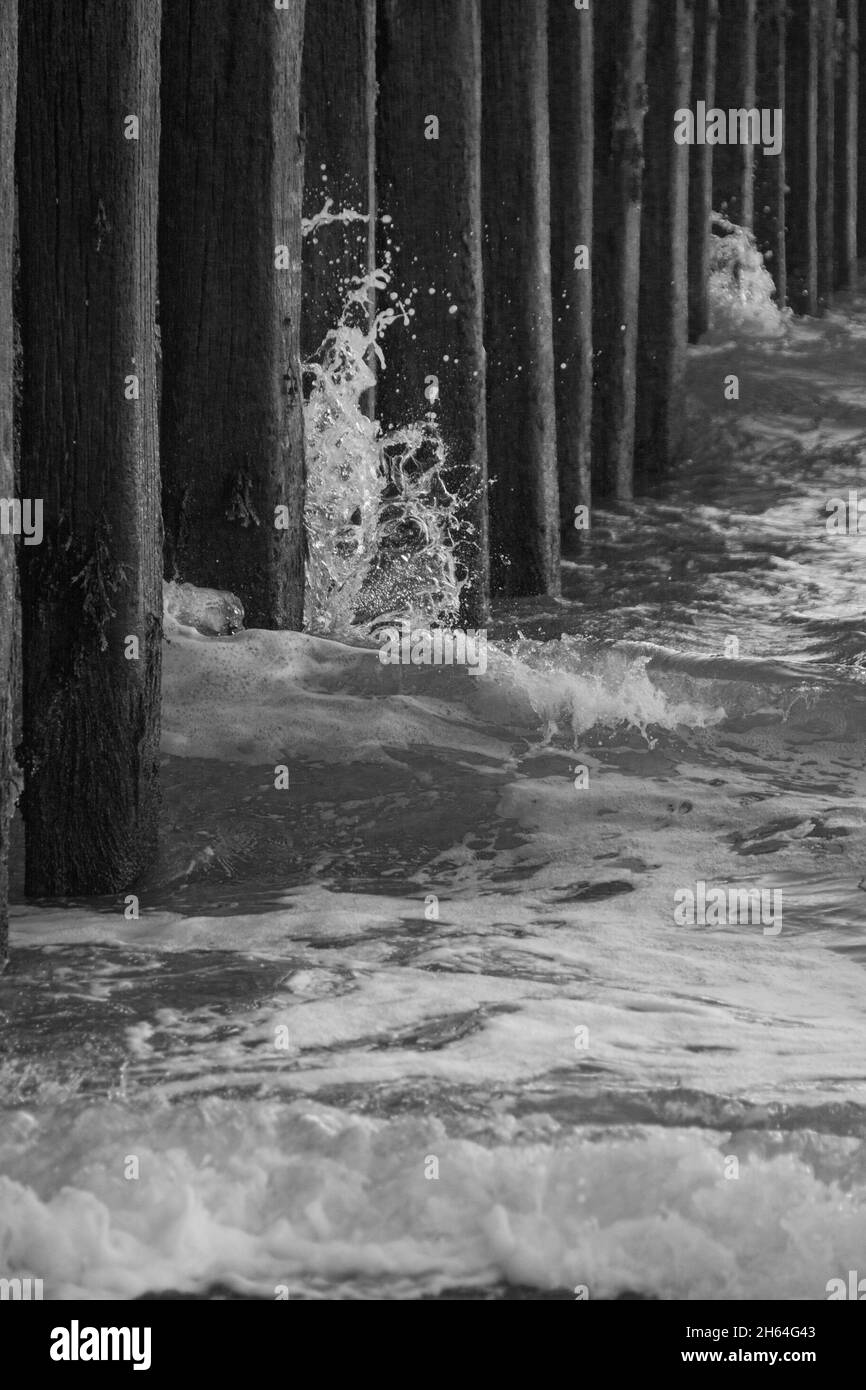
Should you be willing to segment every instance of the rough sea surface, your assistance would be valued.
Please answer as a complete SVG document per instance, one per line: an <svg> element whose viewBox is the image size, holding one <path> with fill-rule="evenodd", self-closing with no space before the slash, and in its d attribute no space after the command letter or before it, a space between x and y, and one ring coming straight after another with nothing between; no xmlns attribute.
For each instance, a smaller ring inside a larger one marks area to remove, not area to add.
<svg viewBox="0 0 866 1390"><path fill-rule="evenodd" d="M866 299L856 297L822 322L786 323L775 336L712 337L690 355L688 458L657 495L615 513L595 512L590 536L568 556L564 600L497 612L486 672L382 667L373 648L287 632L207 636L166 618L163 766L165 801L160 861L136 897L15 908L10 966L0 983L0 1275L42 1277L46 1298L225 1297L357 1298L637 1296L684 1300L825 1299L827 1282L863 1266L866 1214L866 536L827 534L827 502L866 485ZM781 891L781 931L768 933L759 921L679 925L675 895L698 884ZM724 400L727 374L739 375L740 401Z"/></svg>

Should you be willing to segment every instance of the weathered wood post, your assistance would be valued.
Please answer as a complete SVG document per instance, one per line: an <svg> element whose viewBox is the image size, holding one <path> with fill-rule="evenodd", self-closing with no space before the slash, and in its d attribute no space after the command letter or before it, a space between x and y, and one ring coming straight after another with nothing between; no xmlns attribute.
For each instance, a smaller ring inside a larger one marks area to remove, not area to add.
<svg viewBox="0 0 866 1390"><path fill-rule="evenodd" d="M856 0L856 10L858 34L857 51L858 91L858 128L861 123L866 125L866 0ZM858 255L866 252L866 139L858 142L857 230Z"/></svg>
<svg viewBox="0 0 866 1390"><path fill-rule="evenodd" d="M369 274L375 263L375 204L376 0L316 0L306 8L302 77L302 121L304 152L303 217L312 219L331 201L334 213L356 212L369 220L325 223L303 239L302 357L311 358L338 320L345 304L345 290L351 279Z"/></svg>
<svg viewBox="0 0 866 1390"><path fill-rule="evenodd" d="M781 112L782 135L781 148L778 154L765 155L759 152L755 160L755 206L754 229L757 243L776 285L776 301L780 308L785 306L787 297L786 214L787 190L787 166L785 113L787 104L786 83L786 46L787 0L759 0L758 31L757 106L761 109Z"/></svg>
<svg viewBox="0 0 866 1390"><path fill-rule="evenodd" d="M717 79L715 105L727 113L732 110L749 112L755 110L757 69L757 0L719 0ZM718 144L714 158L714 208L739 225L752 229L754 218L754 181L756 146L750 142Z"/></svg>
<svg viewBox="0 0 866 1390"><path fill-rule="evenodd" d="M839 0L842 32L837 79L837 110L836 133L837 142L835 228L835 289L850 289L857 283L857 227L858 209L860 25L859 0Z"/></svg>
<svg viewBox="0 0 866 1390"><path fill-rule="evenodd" d="M711 219L713 208L713 165L715 146L705 143L693 145L690 154L689 222L689 338L694 344L709 328L709 282L711 247ZM718 27L718 0L695 0L695 27L692 96L692 108L696 111L698 102L703 102L707 111L715 106Z"/></svg>
<svg viewBox="0 0 866 1390"><path fill-rule="evenodd" d="M65 7L61 18L51 5L24 0L20 8L18 183L20 204L21 312L24 369L20 492L42 510L40 544L21 544L24 792L22 806L26 835L26 890L36 896L111 893L128 887L149 863L157 839L162 607L155 331L159 134L160 8L149 0Z"/></svg>
<svg viewBox="0 0 866 1390"><path fill-rule="evenodd" d="M576 508L591 504L592 376L592 267L594 152L593 9L576 10L572 0L550 0L549 43L551 185L551 250L556 392L556 430L563 539L574 534Z"/></svg>
<svg viewBox="0 0 866 1390"><path fill-rule="evenodd" d="M823 311L832 301L835 278L836 119L837 13L837 0L821 0L819 15L818 133L817 184L818 225L818 295L819 311Z"/></svg>
<svg viewBox="0 0 866 1390"><path fill-rule="evenodd" d="M550 245L550 204L548 0L482 0L483 126L482 184L484 231L485 341L488 363L488 449L492 484L490 501L491 571L494 589L512 595L560 592L560 516L556 435L556 401Z"/></svg>
<svg viewBox="0 0 866 1390"><path fill-rule="evenodd" d="M643 482L659 476L680 452L684 425L683 397L688 336L689 144L676 140L677 112L690 110L694 30L694 0L651 0L647 60L648 109L644 129L645 164L641 240L639 335L638 345L635 472Z"/></svg>
<svg viewBox="0 0 866 1390"><path fill-rule="evenodd" d="M173 0L164 6L160 250L160 316L163 363L161 438L167 574L194 583L232 590L243 600L248 627L298 628L303 620L303 520L304 498L303 409L300 371L302 154L299 109L304 0L286 0L285 5Z"/></svg>
<svg viewBox="0 0 866 1390"><path fill-rule="evenodd" d="M790 0L787 32L787 97L785 113L788 195L787 209L788 301L797 314L814 314L818 313L818 138L819 0Z"/></svg>
<svg viewBox="0 0 866 1390"><path fill-rule="evenodd" d="M0 508L0 524L8 516L7 506L16 500L13 451L13 385L14 357L12 288L15 209L14 161L16 118L18 24L18 0L7 0L0 9ZM0 971L6 959L8 936L8 868L9 832L13 803L13 719L16 610L16 580L15 537L11 528L0 525Z"/></svg>
<svg viewBox="0 0 866 1390"><path fill-rule="evenodd" d="M386 364L377 386L377 415L385 426L407 424L427 414L436 377L438 419L448 453L449 483L463 495L462 520L468 526L458 553L470 580L463 592L463 621L474 626L485 619L489 602L486 413L481 226L481 14L478 0L378 0L377 200L380 214L392 217L394 291L403 294L417 288L411 328L393 325L385 346Z"/></svg>
<svg viewBox="0 0 866 1390"><path fill-rule="evenodd" d="M613 0L596 11L596 106L594 260L593 292L594 316L593 484L599 495L628 501L633 497L636 381L643 167L643 133L646 104L646 75L648 0Z"/></svg>

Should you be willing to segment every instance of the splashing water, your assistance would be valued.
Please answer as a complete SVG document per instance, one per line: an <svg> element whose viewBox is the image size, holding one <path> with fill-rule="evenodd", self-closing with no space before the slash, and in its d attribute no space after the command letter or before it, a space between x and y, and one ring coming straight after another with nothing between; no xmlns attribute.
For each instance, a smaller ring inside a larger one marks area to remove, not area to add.
<svg viewBox="0 0 866 1390"><path fill-rule="evenodd" d="M311 218L302 218L302 235L305 237L315 232L319 227L336 223L369 222L369 215L350 209L344 209L337 212L333 212L333 199L327 198L321 210Z"/></svg>
<svg viewBox="0 0 866 1390"><path fill-rule="evenodd" d="M303 364L309 390L305 407L307 486L305 521L307 537L305 625L315 633L368 636L378 624L402 617L415 624L454 620L465 578L459 575L454 551L459 525L456 496L446 486L447 454L435 411L401 429L386 432L363 411L364 397L377 383L372 363L386 364L380 339L398 317L408 322L409 307L399 301L370 316L371 299L391 284L390 256L385 265L349 282L343 313L311 361ZM363 220L364 214L332 211L329 201L320 213L304 222L304 235L329 222Z"/></svg>
<svg viewBox="0 0 866 1390"><path fill-rule="evenodd" d="M783 334L792 316L791 309L780 310L774 301L775 285L752 233L747 229L731 222L718 213L713 213L709 286L711 332L762 337L777 337Z"/></svg>
<svg viewBox="0 0 866 1390"><path fill-rule="evenodd" d="M244 609L239 597L227 591L198 587L188 583L172 581L163 583L163 605L165 618L194 629L203 635L216 636L229 636L244 629Z"/></svg>

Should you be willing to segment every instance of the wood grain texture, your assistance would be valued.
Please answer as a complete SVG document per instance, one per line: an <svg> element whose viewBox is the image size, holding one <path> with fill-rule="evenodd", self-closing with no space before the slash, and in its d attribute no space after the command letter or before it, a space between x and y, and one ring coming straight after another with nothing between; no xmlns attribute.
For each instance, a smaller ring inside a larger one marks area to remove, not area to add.
<svg viewBox="0 0 866 1390"><path fill-rule="evenodd" d="M719 0L718 50L715 106L725 111L755 108L757 76L757 0ZM764 157L754 144L725 144L716 146L714 158L714 209L737 224L751 229L754 224L754 189L755 159Z"/></svg>
<svg viewBox="0 0 866 1390"><path fill-rule="evenodd" d="M755 206L754 229L757 243L775 283L777 304L784 307L787 297L787 249L786 245L787 157L785 119L787 99L786 52L787 0L759 0L758 15L758 33L757 104L759 108L783 111L783 136L781 152L776 156L766 156L758 152L755 163Z"/></svg>
<svg viewBox="0 0 866 1390"><path fill-rule="evenodd" d="M786 225L789 303L796 313L815 315L818 311L818 87L819 61L819 0L788 0L786 133L788 197Z"/></svg>
<svg viewBox="0 0 866 1390"><path fill-rule="evenodd" d="M713 167L715 147L707 144L695 144L690 151L689 222L689 340L694 344L709 328L709 283L711 248L711 221L713 209ZM698 101L705 101L707 110L715 106L719 9L717 0L695 0L695 22L691 108L696 111Z"/></svg>
<svg viewBox="0 0 866 1390"><path fill-rule="evenodd" d="M242 598L249 627L299 628L303 617L304 490L303 411L300 370L302 149L300 135L300 88L304 0L286 10L234 0L173 0L166 6L163 38L160 289L163 377L161 436L167 575L193 583L229 589ZM287 507L288 526L275 528L275 508ZM277 246L287 248L288 268L276 267Z"/></svg>
<svg viewBox="0 0 866 1390"><path fill-rule="evenodd" d="M576 11L570 0L550 0L549 49L551 185L551 252L559 481L563 539L573 535L574 508L591 503L592 377L592 272L594 151L593 48L593 10ZM587 269L576 268L576 248L585 246L591 250Z"/></svg>
<svg viewBox="0 0 866 1390"><path fill-rule="evenodd" d="M556 399L550 247L550 186L547 0L483 0L483 147L482 170L484 233L485 339L488 361L488 444L491 480L490 523L492 584L496 591L510 596L560 592L560 520L556 428Z"/></svg>
<svg viewBox="0 0 866 1390"><path fill-rule="evenodd" d="M485 619L489 601L487 483L486 363L483 339L483 295L481 229L481 26L478 0L378 0L378 38L377 193L379 213L393 219L383 243L392 254L395 292L404 296L417 288L410 328L394 324L385 343L386 364L377 385L377 415L386 427L420 420L431 408L424 391L428 376L438 377L439 393L436 412L448 455L448 481L464 498L460 511L466 529L457 556L469 580L463 592L463 622L476 626ZM438 139L426 139L430 116L439 119Z"/></svg>
<svg viewBox="0 0 866 1390"><path fill-rule="evenodd" d="M817 195L818 217L818 311L823 313L832 301L835 277L835 195L837 59L840 55L837 43L837 0L822 0L819 12L818 57L818 178Z"/></svg>
<svg viewBox="0 0 866 1390"><path fill-rule="evenodd" d="M640 483L659 477L676 458L682 448L684 423L683 401L688 333L689 146L674 141L675 113L689 106L692 83L694 28L694 0L652 0L648 36L648 109L644 130L645 164L641 245L640 314L637 366L636 443L635 472Z"/></svg>
<svg viewBox="0 0 866 1390"><path fill-rule="evenodd" d="M133 883L154 853L157 831L162 605L155 333L157 180L159 136L160 13L150 0L87 0L62 12L37 0L23 0L20 9L18 168L21 240L21 305L24 364L20 493L44 502L44 538L40 546L21 546L24 695L23 747L27 893L40 896L118 892ZM133 113L141 123L139 139L125 139L126 118ZM130 636L139 642L139 659L126 659ZM138 379L137 400L128 380Z"/></svg>
<svg viewBox="0 0 866 1390"><path fill-rule="evenodd" d="M0 7L0 499L15 498L13 394L14 353L12 288L15 215L14 151L17 83L17 0L5 0ZM8 939L8 865L10 820L13 808L13 735L15 672L16 585L15 537L0 534L0 970L6 958Z"/></svg>
<svg viewBox="0 0 866 1390"><path fill-rule="evenodd" d="M857 242L859 138L859 99L860 29L859 0L839 0L839 12L841 23L840 47L837 75L835 242L835 289L851 289L857 282Z"/></svg>
<svg viewBox="0 0 866 1390"><path fill-rule="evenodd" d="M344 289L350 279L368 273L375 264L375 52L376 0L317 0L307 6L304 33L301 118L304 149L303 215L309 219L321 211L327 198L333 201L334 211L350 210L369 215L369 222L333 223L304 238L303 251L302 355L305 360L315 353L338 320L344 306Z"/></svg>
<svg viewBox="0 0 866 1390"><path fill-rule="evenodd" d="M644 155L644 124L647 102L646 80L648 0L614 0L596 13L596 162L594 319L593 487L599 496L629 501L633 496L637 349Z"/></svg>

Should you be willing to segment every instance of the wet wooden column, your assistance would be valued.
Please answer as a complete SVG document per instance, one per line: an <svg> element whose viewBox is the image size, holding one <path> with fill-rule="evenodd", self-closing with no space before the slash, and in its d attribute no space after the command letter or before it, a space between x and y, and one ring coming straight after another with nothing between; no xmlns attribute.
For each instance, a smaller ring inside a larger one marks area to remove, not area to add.
<svg viewBox="0 0 866 1390"><path fill-rule="evenodd" d="M818 311L818 82L819 60L819 0L789 0L787 34L786 158L788 188L787 221L788 300L796 313L815 315Z"/></svg>
<svg viewBox="0 0 866 1390"><path fill-rule="evenodd" d="M715 106L727 112L733 110L753 110L756 106L757 54L757 0L719 0L717 75ZM714 209L738 225L752 229L754 218L754 182L755 160L763 156L753 143L723 143L716 146L714 160Z"/></svg>
<svg viewBox="0 0 866 1390"><path fill-rule="evenodd" d="M14 170L18 27L17 0L11 0L0 8L0 505L15 500L13 399L14 349L12 288L13 284L15 205L15 175ZM8 938L8 873L9 833L13 804L13 733L15 669L16 589L15 536L4 528L0 533L0 971L6 959Z"/></svg>
<svg viewBox="0 0 866 1390"><path fill-rule="evenodd" d="M547 0L482 0L483 135L482 152L482 185L484 236L485 342L487 357L491 575L494 590L509 595L558 594L560 583L560 516L556 429L556 397L550 243L551 222Z"/></svg>
<svg viewBox="0 0 866 1390"><path fill-rule="evenodd" d="M684 422L683 400L688 334L689 145L675 141L675 114L689 107L692 85L694 25L693 0L650 0L647 69L648 109L644 129L645 164L641 240L640 318L638 339L635 473L637 482L644 483L659 476L678 455L682 442Z"/></svg>
<svg viewBox="0 0 866 1390"><path fill-rule="evenodd" d="M550 0L550 61L551 247L557 425L556 429L563 540L574 535L575 509L591 503L592 372L592 273L594 156L593 9L576 10L572 0Z"/></svg>
<svg viewBox="0 0 866 1390"><path fill-rule="evenodd" d="M161 428L162 479L168 577L233 591L245 604L247 627L299 628L304 617L304 476L303 407L300 364L302 151L300 139L300 90L304 0L293 0L288 8L223 0L172 0L164 8L160 198L160 315L163 361Z"/></svg>
<svg viewBox="0 0 866 1390"><path fill-rule="evenodd" d="M596 11L596 130L595 153L596 193L594 229L594 327L593 487L599 496L625 500L633 498L637 350L646 95L648 0L612 0Z"/></svg>
<svg viewBox="0 0 866 1390"><path fill-rule="evenodd" d="M759 0L758 31L757 103L759 108L782 112L781 117L776 117L776 125L782 122L782 142L779 154L765 155L759 150L755 158L755 206L754 229L757 243L776 285L776 301L781 307L787 303L786 211L787 207L787 161L785 118L787 104L786 81L786 50L787 0Z"/></svg>
<svg viewBox="0 0 866 1390"><path fill-rule="evenodd" d="M839 9L843 27L837 72L836 166L835 239L835 287L842 290L852 288L857 282L857 228L858 208L860 27L859 0L839 0Z"/></svg>
<svg viewBox="0 0 866 1390"><path fill-rule="evenodd" d="M303 217L313 219L330 200L333 213L357 213L369 220L324 223L303 239L301 352L305 361L314 354L341 317L351 280L368 274L375 265L375 176L376 0L317 0L307 6L304 30L301 119L304 148Z"/></svg>
<svg viewBox="0 0 866 1390"><path fill-rule="evenodd" d="M394 293L410 297L414 313L409 326L392 325L386 344L386 364L377 386L377 414L385 427L407 425L434 409L448 453L448 482L462 496L460 511L464 534L457 551L469 581L463 592L462 621L475 627L484 620L489 604L486 397L486 367L483 337L481 158L481 12L478 0L378 0L377 197L380 215L392 217L388 239L393 255Z"/></svg>
<svg viewBox="0 0 866 1390"><path fill-rule="evenodd" d="M158 440L156 330L160 48L160 9L148 0L66 7L60 23L53 7L25 0L20 9L17 175L20 205L21 307L23 362L21 493L44 507L40 543L21 545L24 796L27 893L37 897L117 893L133 884L156 852L159 801L159 747L162 646L162 570Z"/></svg>
<svg viewBox="0 0 866 1390"><path fill-rule="evenodd" d="M715 147L704 142L690 147L689 223L689 340L696 343L709 327L709 292L711 215L713 210L713 164ZM698 102L703 102L708 110L715 105L718 25L718 0L695 0L695 26L691 110L696 111Z"/></svg>

